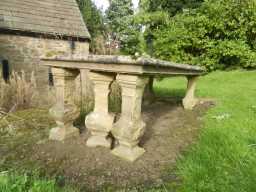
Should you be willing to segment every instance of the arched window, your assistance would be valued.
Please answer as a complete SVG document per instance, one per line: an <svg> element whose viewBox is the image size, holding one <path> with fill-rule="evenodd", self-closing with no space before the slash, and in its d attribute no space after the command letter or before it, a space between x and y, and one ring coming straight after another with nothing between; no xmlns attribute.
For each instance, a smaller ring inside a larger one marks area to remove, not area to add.
<svg viewBox="0 0 256 192"><path fill-rule="evenodd" d="M10 68L8 60L2 60L2 74L3 78L7 83L9 81L10 75Z"/></svg>

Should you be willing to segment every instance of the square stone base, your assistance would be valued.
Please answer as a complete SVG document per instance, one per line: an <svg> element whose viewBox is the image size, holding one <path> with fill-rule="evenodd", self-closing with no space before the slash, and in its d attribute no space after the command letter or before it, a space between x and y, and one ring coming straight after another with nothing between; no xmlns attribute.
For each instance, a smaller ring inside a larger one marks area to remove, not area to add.
<svg viewBox="0 0 256 192"><path fill-rule="evenodd" d="M52 140L62 141L69 138L74 137L80 136L79 135L79 129L74 127L67 127L63 128L55 127L57 128L53 128L50 130L50 134L49 139Z"/></svg>
<svg viewBox="0 0 256 192"><path fill-rule="evenodd" d="M183 104L184 109L189 110L193 110L194 107L199 103L199 99L193 98L184 98L182 102Z"/></svg>
<svg viewBox="0 0 256 192"><path fill-rule="evenodd" d="M133 148L130 148L126 146L121 145L117 147L118 148L113 149L111 153L114 155L115 155L123 159L128 161L133 162L136 160L145 153L145 149L142 148L137 146Z"/></svg>
<svg viewBox="0 0 256 192"><path fill-rule="evenodd" d="M106 136L91 136L87 141L86 145L89 147L102 147L111 148L111 140L106 138Z"/></svg>

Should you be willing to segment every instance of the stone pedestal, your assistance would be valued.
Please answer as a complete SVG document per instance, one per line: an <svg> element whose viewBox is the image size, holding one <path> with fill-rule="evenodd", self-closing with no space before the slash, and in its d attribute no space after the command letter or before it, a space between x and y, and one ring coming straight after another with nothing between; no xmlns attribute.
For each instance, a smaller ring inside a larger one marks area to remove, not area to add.
<svg viewBox="0 0 256 192"><path fill-rule="evenodd" d="M87 146L91 147L95 147L100 146L111 148L111 140L108 139L108 136L111 129L114 121L114 115L110 114L108 111L108 98L110 90L110 85L113 80L114 80L114 76L102 73L97 73L91 72L89 76L92 82L93 82L94 88L95 102L94 111L87 116L85 122L86 128L90 131L91 135L91 136L87 141Z"/></svg>
<svg viewBox="0 0 256 192"><path fill-rule="evenodd" d="M183 100L183 105L184 109L192 110L196 105L198 103L198 99L195 96L196 83L198 79L198 76L189 76L187 77L188 81L187 90L186 95Z"/></svg>
<svg viewBox="0 0 256 192"><path fill-rule="evenodd" d="M73 122L79 115L79 111L74 103L74 98L73 91L75 78L77 77L79 71L65 69L61 68L53 68L52 71L54 79L54 83L56 90L56 104L49 110L50 114L54 119L56 121L57 127L52 129L51 129L49 138L52 140L56 140L61 141L68 138L79 135L79 130L73 126Z"/></svg>
<svg viewBox="0 0 256 192"><path fill-rule="evenodd" d="M112 149L112 154L132 162L141 156L145 151L144 149L138 146L140 139L143 135L145 130L145 124L141 117L141 112L142 98L145 86L148 81L148 78L132 75L117 75L117 81L121 87L122 91L122 111L120 119L114 124L112 131L113 136L118 140L119 145L113 150Z"/></svg>

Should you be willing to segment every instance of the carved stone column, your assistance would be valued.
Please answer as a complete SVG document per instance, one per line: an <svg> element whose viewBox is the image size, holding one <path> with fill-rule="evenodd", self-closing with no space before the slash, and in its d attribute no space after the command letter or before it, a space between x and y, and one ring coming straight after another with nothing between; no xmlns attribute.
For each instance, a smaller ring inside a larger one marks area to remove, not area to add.
<svg viewBox="0 0 256 192"><path fill-rule="evenodd" d="M74 103L74 95L73 95L75 79L79 73L78 71L65 69L63 68L52 68L52 71L54 79L54 83L56 91L56 104L50 109L50 113L53 118L54 118L57 124L56 128L51 129L49 138L52 140L57 140L61 141L67 138L80 135L79 134L79 129L78 129L73 126L73 122L79 115L79 111Z"/></svg>
<svg viewBox="0 0 256 192"><path fill-rule="evenodd" d="M142 155L145 151L144 149L138 146L140 139L143 135L145 130L145 124L141 117L141 112L142 98L145 86L148 81L148 78L139 76L131 75L117 75L117 81L121 87L122 91L122 111L120 119L114 124L112 131L113 136L117 139L119 144L111 153L115 155L132 162Z"/></svg>
<svg viewBox="0 0 256 192"><path fill-rule="evenodd" d="M110 90L110 85L113 80L114 80L114 76L113 75L109 75L102 73L97 73L91 72L89 76L92 82L93 82L94 88L95 102L94 111L87 116L85 122L85 124L88 129L91 133L92 136L87 140L87 146L92 147L102 146L110 148L111 146L111 142L112 141L107 138L112 127L114 120L114 115L109 113L108 108L108 98Z"/></svg>
<svg viewBox="0 0 256 192"><path fill-rule="evenodd" d="M192 110L198 102L198 100L195 96L196 83L198 79L198 76L188 76L187 79L188 79L187 90L185 98L183 100L183 105L185 109Z"/></svg>

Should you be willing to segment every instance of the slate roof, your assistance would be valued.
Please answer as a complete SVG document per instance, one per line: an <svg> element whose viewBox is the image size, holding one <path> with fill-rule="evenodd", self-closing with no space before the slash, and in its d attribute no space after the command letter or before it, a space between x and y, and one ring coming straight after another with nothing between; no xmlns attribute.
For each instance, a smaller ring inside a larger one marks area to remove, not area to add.
<svg viewBox="0 0 256 192"><path fill-rule="evenodd" d="M0 0L0 29L27 32L38 34L57 35L69 37L74 37L86 39L90 39L90 35L84 22L78 6L75 0Z"/></svg>

